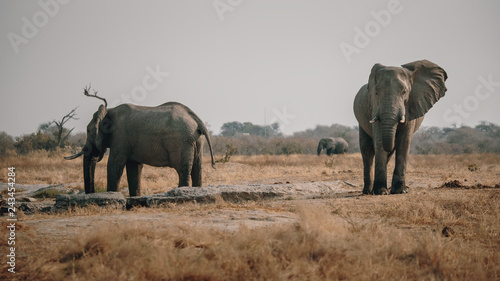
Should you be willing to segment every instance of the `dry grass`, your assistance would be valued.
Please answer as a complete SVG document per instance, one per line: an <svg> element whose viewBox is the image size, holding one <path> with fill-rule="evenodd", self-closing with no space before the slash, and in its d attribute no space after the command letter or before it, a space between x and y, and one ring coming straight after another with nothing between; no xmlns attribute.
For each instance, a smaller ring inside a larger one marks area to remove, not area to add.
<svg viewBox="0 0 500 281"><path fill-rule="evenodd" d="M274 200L234 204L220 200L214 204L172 204L159 208L141 208L125 211L96 208L77 209L71 213L20 217L17 233L17 280L500 280L500 189L435 189L444 182L456 179L467 185L478 183L493 185L500 183L500 155L411 155L407 181L412 188L409 194L393 196L360 196L314 200ZM309 155L269 156L233 156L230 162L211 170L207 157L204 169L204 184L236 184L343 180L362 185L361 157L358 153L333 157ZM81 161L63 161L59 155L40 154L33 156L3 159L1 164L2 174L7 166L15 166L19 183L60 183L81 182ZM225 213L237 214L257 210L268 213L294 215L297 223L281 223L266 227L249 228L242 225L234 231L199 223L202 218ZM171 169L144 167L145 193L163 192L176 185L177 175ZM105 186L105 158L97 170L98 185ZM169 221L147 220L156 214L169 214ZM0 280L7 280L7 265L0 264ZM4 221L0 231L1 238L8 235ZM55 232L51 227L55 224L65 231ZM444 227L452 230L443 235ZM88 223L101 220L101 224Z"/></svg>
<svg viewBox="0 0 500 281"><path fill-rule="evenodd" d="M427 190L408 196L365 197L323 200L319 205L309 201L291 202L293 212L299 217L297 223L278 225L271 228L248 229L242 226L235 232L208 227L193 227L192 221L173 221L173 226L166 228L156 228L135 220L127 225L103 225L87 231L71 239L69 243L50 247L39 244L39 238L32 233L23 237L24 245L32 253L20 259L18 279L23 280L344 280L497 280L500 276L500 210L498 190ZM184 212L193 207L201 214L213 209L214 205L185 206ZM456 235L446 238L441 232L444 226L454 229ZM227 208L226 203L220 202L220 208Z"/></svg>

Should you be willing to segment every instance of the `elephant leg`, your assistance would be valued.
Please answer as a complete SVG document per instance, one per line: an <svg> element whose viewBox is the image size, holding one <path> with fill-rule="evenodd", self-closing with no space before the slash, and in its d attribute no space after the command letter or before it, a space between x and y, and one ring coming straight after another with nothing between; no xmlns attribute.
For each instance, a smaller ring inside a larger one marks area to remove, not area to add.
<svg viewBox="0 0 500 281"><path fill-rule="evenodd" d="M195 187L201 187L202 185L202 156L203 150L202 143L199 139L196 143L196 152L194 158L191 174L192 186Z"/></svg>
<svg viewBox="0 0 500 281"><path fill-rule="evenodd" d="M372 176L372 170L374 155L375 155L374 151L374 147L372 138L361 128L359 128L359 140L362 157L363 161L364 173L364 183L363 194L370 194L372 190L373 185Z"/></svg>
<svg viewBox="0 0 500 281"><path fill-rule="evenodd" d="M179 167L176 169L179 176L179 187L184 186L189 186L192 168L193 168L194 156L195 155L194 150L194 145L190 145L188 146L183 148L183 149L180 155L181 159L180 160Z"/></svg>
<svg viewBox="0 0 500 281"><path fill-rule="evenodd" d="M373 188L373 194L378 195L388 195L387 180L387 163L390 158L389 153L383 150L381 146L379 148L375 147L375 174Z"/></svg>
<svg viewBox="0 0 500 281"><path fill-rule="evenodd" d="M135 161L129 160L126 164L127 177L129 188L129 192L131 197L136 196L141 196L141 179L143 164Z"/></svg>
<svg viewBox="0 0 500 281"><path fill-rule="evenodd" d="M107 190L108 192L113 191L118 191L120 180L124 170L127 160L125 156L115 154L111 152L110 151L110 155L108 159L107 170Z"/></svg>
<svg viewBox="0 0 500 281"><path fill-rule="evenodd" d="M408 188L405 183L405 176L407 161L409 153L411 142L412 135L409 129L407 129L399 136L396 141L396 153L395 168L393 174L391 189L390 193L395 194L408 193Z"/></svg>
<svg viewBox="0 0 500 281"><path fill-rule="evenodd" d="M334 150L332 148L328 148L326 151L326 153L329 157L330 156L334 154Z"/></svg>

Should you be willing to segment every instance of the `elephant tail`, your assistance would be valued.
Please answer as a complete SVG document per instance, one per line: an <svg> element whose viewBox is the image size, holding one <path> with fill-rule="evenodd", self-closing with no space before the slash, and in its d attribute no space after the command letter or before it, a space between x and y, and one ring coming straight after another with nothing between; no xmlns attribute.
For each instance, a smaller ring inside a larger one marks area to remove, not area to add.
<svg viewBox="0 0 500 281"><path fill-rule="evenodd" d="M194 112L190 111L191 114L197 122L198 124L198 131L200 132L200 136L203 135L204 135L207 141L207 145L208 144L211 156L211 164L214 169L215 169L215 163L214 159L213 150L211 142L209 135L208 130L203 122Z"/></svg>
<svg viewBox="0 0 500 281"><path fill-rule="evenodd" d="M203 135L205 135L209 148L211 156L211 164L214 169L215 169L215 163L213 153L213 151L210 139L207 128L205 126L202 122L201 124L203 125L199 126L203 128L199 128Z"/></svg>

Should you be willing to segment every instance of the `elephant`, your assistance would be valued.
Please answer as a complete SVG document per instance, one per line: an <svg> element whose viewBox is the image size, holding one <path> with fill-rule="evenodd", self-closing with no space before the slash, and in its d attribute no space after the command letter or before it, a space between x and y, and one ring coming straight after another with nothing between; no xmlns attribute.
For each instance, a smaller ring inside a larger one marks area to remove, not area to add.
<svg viewBox="0 0 500 281"><path fill-rule="evenodd" d="M353 107L355 116L359 124L359 140L364 172L364 183L363 194L388 195L387 178L387 164L393 154L396 153L395 165L390 190L391 194L407 193L410 189L405 183L405 176L408 156L413 133L420 127L426 113L438 100L444 96L447 89L444 83L448 77L444 69L429 60L421 60L405 64L400 67L385 66L377 63L372 67L367 84L363 85L355 97ZM372 168L375 157L375 172L374 179L372 182Z"/></svg>
<svg viewBox="0 0 500 281"><path fill-rule="evenodd" d="M338 154L343 154L348 152L349 146L345 139L339 137L335 138L322 138L318 144L317 153L318 157L320 155L323 149L325 149L327 155Z"/></svg>
<svg viewBox="0 0 500 281"><path fill-rule="evenodd" d="M202 187L202 167L203 141L202 134L206 138L211 155L212 167L215 168L213 153L208 130L202 121L193 111L183 104L175 102L168 102L155 107L149 107L130 104L124 104L108 109L106 99L97 96L97 91L92 96L85 88L84 95L98 98L104 101L104 105L100 105L87 127L87 137L85 145L77 154L63 158L68 160L75 159L83 155L83 168L85 193L95 193L94 180L96 163L100 161L108 148L110 149L107 167L107 191L117 191L124 168L126 168L130 196L141 196L141 176L143 164L159 167L170 167L175 169L179 177L178 186L189 186L190 178L194 187Z"/></svg>

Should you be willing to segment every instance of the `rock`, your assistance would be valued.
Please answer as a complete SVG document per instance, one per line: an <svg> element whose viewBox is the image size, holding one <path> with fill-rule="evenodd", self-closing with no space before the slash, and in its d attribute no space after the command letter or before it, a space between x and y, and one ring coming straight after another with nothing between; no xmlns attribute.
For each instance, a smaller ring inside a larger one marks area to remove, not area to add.
<svg viewBox="0 0 500 281"><path fill-rule="evenodd" d="M78 189L71 189L71 190L68 194L70 195L75 194L79 194L80 192L80 190Z"/></svg>
<svg viewBox="0 0 500 281"><path fill-rule="evenodd" d="M277 198L285 198L289 199L298 198L309 198L311 195L323 197L344 192L349 192L353 191L345 188L346 183L339 181L332 182L321 182L307 183L285 184L244 185L227 185L199 187L177 187L165 193L139 197L133 197L127 198L127 209L137 206L150 207L165 203L182 203L187 202L210 203L216 202L219 197L226 201L237 202L252 200L261 200Z"/></svg>
<svg viewBox="0 0 500 281"><path fill-rule="evenodd" d="M445 226L442 231L442 235L445 237L451 237L455 235L455 232L451 227Z"/></svg>
<svg viewBox="0 0 500 281"><path fill-rule="evenodd" d="M56 196L56 202L54 206L54 211L62 211L67 210L76 206L83 207L90 205L95 205L101 207L114 207L118 209L124 209L126 205L126 200L122 193L118 192L102 192L104 193L83 194L69 195L65 194Z"/></svg>
<svg viewBox="0 0 500 281"><path fill-rule="evenodd" d="M84 184L82 183L68 183L64 184L64 186L72 189L80 189L84 187Z"/></svg>
<svg viewBox="0 0 500 281"><path fill-rule="evenodd" d="M149 201L152 196L142 196L140 197L131 197L127 198L126 205L126 207L127 209L131 209L133 207L148 207L148 199Z"/></svg>
<svg viewBox="0 0 500 281"><path fill-rule="evenodd" d="M49 205L46 201L42 202L23 202L22 209L26 214L31 214L37 212L60 211L67 210L76 206L84 207L90 204L98 206L111 206L118 209L131 208L136 206L151 207L166 203L182 203L186 202L213 203L221 199L226 201L235 202L254 200L254 201L279 198L287 200L302 198L326 198L342 193L352 193L352 184L338 180L329 182L289 183L242 185L229 185L198 187L178 187L164 193L139 197L131 197L126 199L124 195L120 192L109 192L89 194L85 194L83 189L80 193L75 194L76 189L69 189L63 186L49 186L45 185L41 187L31 188L29 192L23 193L23 197L32 197L28 194L43 192L47 190L56 189L71 194L60 194L56 195L56 202L54 206ZM6 212L7 208L4 205L0 211Z"/></svg>
<svg viewBox="0 0 500 281"><path fill-rule="evenodd" d="M38 203L26 202L22 202L19 207L20 211L21 209L25 215L32 215L38 212L50 212L53 206L52 204L48 203Z"/></svg>
<svg viewBox="0 0 500 281"><path fill-rule="evenodd" d="M72 191L72 189L65 187L62 185L48 185L50 186L45 186L29 192L25 194L24 193L24 197L39 197L54 198L54 195L64 193L66 194Z"/></svg>
<svg viewBox="0 0 500 281"><path fill-rule="evenodd" d="M36 202L37 200L36 198L30 197L23 197L22 200L24 202Z"/></svg>
<svg viewBox="0 0 500 281"><path fill-rule="evenodd" d="M31 204L23 202L20 206L19 209L23 211L24 214L29 215L34 214L36 210L34 206Z"/></svg>
<svg viewBox="0 0 500 281"><path fill-rule="evenodd" d="M8 214L8 210L9 206L5 205L2 204L0 207L0 215L3 216L7 214Z"/></svg>

